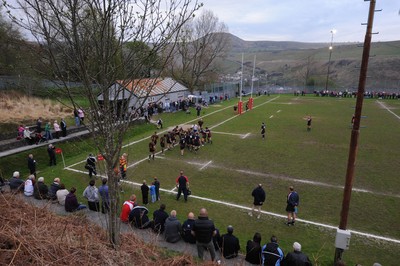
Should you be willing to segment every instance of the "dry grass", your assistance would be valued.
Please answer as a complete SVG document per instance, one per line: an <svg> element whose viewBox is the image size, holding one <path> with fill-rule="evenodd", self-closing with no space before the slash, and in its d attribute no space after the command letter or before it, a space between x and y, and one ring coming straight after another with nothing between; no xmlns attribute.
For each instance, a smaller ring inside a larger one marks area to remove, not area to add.
<svg viewBox="0 0 400 266"><path fill-rule="evenodd" d="M42 117L44 121L48 121L72 115L72 110L71 110L59 103L55 103L55 102L48 99L44 99L23 95L17 92L0 92L0 123L22 123L26 121L35 121L37 118Z"/></svg>
<svg viewBox="0 0 400 266"><path fill-rule="evenodd" d="M105 231L98 226L90 223L81 215L58 216L43 208L39 208L28 204L21 199L11 194L0 194L0 207L1 211L0 222L0 265L119 265L165 265L172 266L196 264L191 256L185 255L173 257L167 257L155 246L145 243L130 233L121 235L122 245L118 251L110 247ZM214 265L207 262L203 265Z"/></svg>

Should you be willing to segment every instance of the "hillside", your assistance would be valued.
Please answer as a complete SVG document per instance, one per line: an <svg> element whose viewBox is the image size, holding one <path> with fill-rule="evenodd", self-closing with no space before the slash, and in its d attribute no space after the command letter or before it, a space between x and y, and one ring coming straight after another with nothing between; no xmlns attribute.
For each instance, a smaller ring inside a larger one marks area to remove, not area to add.
<svg viewBox="0 0 400 266"><path fill-rule="evenodd" d="M231 74L240 70L242 52L244 56L244 75L249 81L252 73L254 56L256 56L256 75L263 85L271 86L275 85L293 87L304 87L306 72L310 72L307 81L309 90L324 88L328 71L329 51L329 43L274 42L270 41L245 41L231 34L231 48L226 61L222 62L222 73ZM388 90L400 88L399 72L400 66L400 40L390 42L373 42L371 46L368 74L367 89L374 90ZM331 58L328 85L330 89L353 89L358 87L359 68L361 63L362 49L362 44L352 43L334 43Z"/></svg>

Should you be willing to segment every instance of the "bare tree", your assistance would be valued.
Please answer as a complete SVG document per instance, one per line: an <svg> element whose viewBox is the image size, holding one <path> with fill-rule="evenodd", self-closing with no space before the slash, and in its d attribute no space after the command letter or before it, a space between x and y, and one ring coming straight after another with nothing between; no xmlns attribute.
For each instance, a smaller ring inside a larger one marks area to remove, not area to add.
<svg viewBox="0 0 400 266"><path fill-rule="evenodd" d="M311 80L312 77L315 73L315 64L314 55L311 55L306 58L306 62L300 66L300 70L298 70L297 74L300 79L304 85L304 88L307 88L307 86L311 85L312 79Z"/></svg>
<svg viewBox="0 0 400 266"><path fill-rule="evenodd" d="M90 101L90 110L86 110L87 124L97 149L103 156L106 164L106 170L109 181L110 206L108 230L109 240L116 249L119 245L120 223L117 215L119 207L119 179L114 170L117 166L122 147L123 138L133 116L127 115L120 116L117 120L118 114L128 114L128 104L119 104L116 99L127 92L111 86L117 80L121 80L124 84L143 77L143 66L148 69L156 66L161 69L166 66L164 62L149 62L148 58L163 52L164 60L168 59L170 54L164 52L166 47L175 44L183 26L202 5L196 1L188 0L140 0L136 1L122 0L17 0L19 10L23 10L25 18L15 15L14 21L29 31L37 41L44 53L42 60L47 62L51 68L53 77L57 77L64 82L64 86L60 89L69 99L70 108L80 108L65 81L72 76L83 84L81 95ZM149 47L144 49L125 49L125 44L129 42L145 44ZM97 99L98 92L103 94L104 100L101 106ZM134 87L126 99L128 103L136 91ZM152 88L149 82L147 97ZM8 6L9 10L14 11L13 6ZM144 52L149 56L138 55Z"/></svg>
<svg viewBox="0 0 400 266"><path fill-rule="evenodd" d="M218 59L222 59L225 57L230 45L230 40L227 26L222 22L209 10L205 10L197 17L185 24L177 46L176 53L171 68L172 76L183 83L191 90L199 89L201 86L215 76L215 72L218 68Z"/></svg>

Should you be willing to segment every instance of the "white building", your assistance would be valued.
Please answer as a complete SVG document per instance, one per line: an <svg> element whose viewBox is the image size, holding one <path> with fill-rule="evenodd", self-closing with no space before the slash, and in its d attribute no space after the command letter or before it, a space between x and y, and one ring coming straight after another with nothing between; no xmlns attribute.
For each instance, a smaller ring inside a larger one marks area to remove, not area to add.
<svg viewBox="0 0 400 266"><path fill-rule="evenodd" d="M189 89L171 78L144 78L146 79L128 80L120 80L111 85L108 91L110 101L117 101L119 105L128 103L130 108L138 108L141 106L145 107L151 103L160 103L164 106L174 101L183 100L185 96L189 94ZM101 105L104 100L104 96L102 92L97 98Z"/></svg>

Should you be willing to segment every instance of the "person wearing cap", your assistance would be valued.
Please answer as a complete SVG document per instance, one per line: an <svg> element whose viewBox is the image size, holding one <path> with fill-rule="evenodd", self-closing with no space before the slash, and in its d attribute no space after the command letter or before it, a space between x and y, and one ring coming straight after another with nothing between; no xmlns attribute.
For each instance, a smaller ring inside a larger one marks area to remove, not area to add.
<svg viewBox="0 0 400 266"><path fill-rule="evenodd" d="M284 254L282 250L279 246L277 237L273 235L270 240L272 242L265 244L262 248L262 265L269 266L280 266L281 261L284 259Z"/></svg>
<svg viewBox="0 0 400 266"><path fill-rule="evenodd" d="M44 182L44 177L39 177L38 180L39 181L35 183L34 188L34 193L33 191L34 198L39 200L48 199L48 191L49 191L47 186Z"/></svg>
<svg viewBox="0 0 400 266"><path fill-rule="evenodd" d="M221 247L224 258L229 259L237 257L240 249L239 239L235 236L233 234L233 228L230 224L227 228L227 234L222 235L221 239L221 243L219 243L220 247Z"/></svg>
<svg viewBox="0 0 400 266"><path fill-rule="evenodd" d="M312 266L312 264L308 257L308 256L301 252L301 247L300 243L294 241L293 246L294 251L287 254L285 258L285 265L288 266Z"/></svg>
<svg viewBox="0 0 400 266"><path fill-rule="evenodd" d="M255 208L258 212L258 214L257 218L259 219L261 215L261 207L263 204L266 198L266 195L264 189L262 188L262 184L258 184L258 186L252 191L252 195L254 199L253 202L253 204L251 212L247 213L252 217L255 210Z"/></svg>
<svg viewBox="0 0 400 266"><path fill-rule="evenodd" d="M57 192L60 188L60 178L55 178L53 182L50 186L50 188L48 194L48 198L52 200L57 200L57 196L56 194Z"/></svg>

